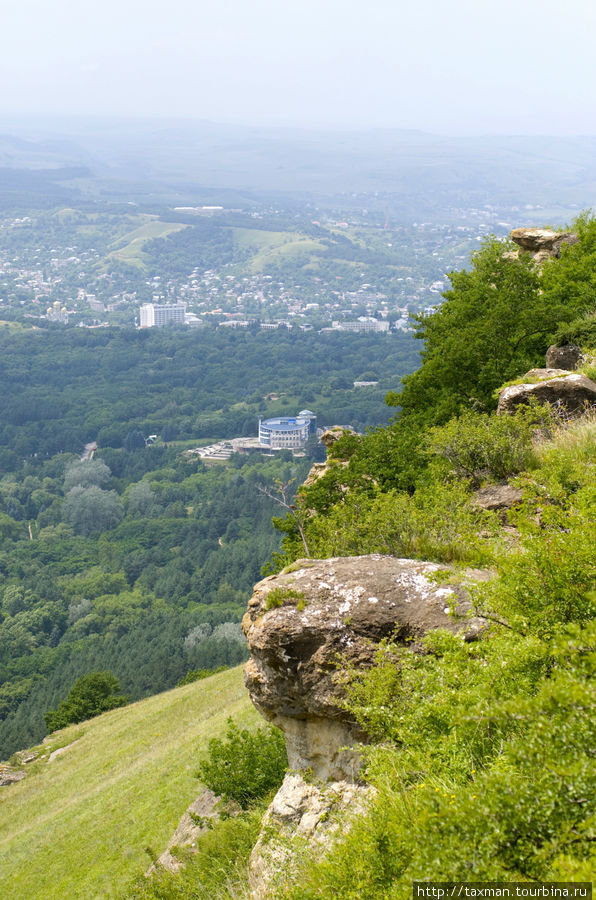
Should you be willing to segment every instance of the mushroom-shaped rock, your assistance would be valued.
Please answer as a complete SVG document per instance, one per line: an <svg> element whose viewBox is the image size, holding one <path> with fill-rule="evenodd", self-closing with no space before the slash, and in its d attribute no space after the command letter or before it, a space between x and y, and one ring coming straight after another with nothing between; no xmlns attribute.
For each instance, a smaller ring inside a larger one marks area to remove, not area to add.
<svg viewBox="0 0 596 900"><path fill-rule="evenodd" d="M518 406L530 404L533 399L539 403L548 404L572 416L578 416L591 409L596 408L596 383L586 376L565 370L549 369L532 369L525 375L523 383L503 388L499 395L497 414L513 413Z"/></svg>
<svg viewBox="0 0 596 900"><path fill-rule="evenodd" d="M413 560L375 555L356 557L298 561L291 570L258 582L242 623L251 656L245 668L245 682L252 700L262 714L285 732L289 763L293 769L312 769L321 780L354 778L359 766L357 754L343 748L365 738L344 707L345 689L340 666L363 669L372 665L379 642L390 636L413 647L427 631L445 627L469 640L477 636L483 624L481 619L466 617L471 608L463 578L447 585L434 579L438 571L449 567Z"/></svg>
<svg viewBox="0 0 596 900"><path fill-rule="evenodd" d="M531 253L535 256L540 254L540 261L550 256L558 258L561 254L561 247L565 244L574 244L578 242L578 235L570 232L557 232L549 229L535 228L518 228L511 231L510 238L524 250Z"/></svg>
<svg viewBox="0 0 596 900"><path fill-rule="evenodd" d="M328 451L336 443L346 434L350 434L355 435L356 433L352 428L344 426L338 426L336 425L324 431L320 439Z"/></svg>

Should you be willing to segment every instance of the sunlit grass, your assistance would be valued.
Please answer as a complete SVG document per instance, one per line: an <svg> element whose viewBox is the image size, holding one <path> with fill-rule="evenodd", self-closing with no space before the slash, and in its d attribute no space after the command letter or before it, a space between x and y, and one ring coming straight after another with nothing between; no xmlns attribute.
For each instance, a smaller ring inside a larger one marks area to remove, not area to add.
<svg viewBox="0 0 596 900"><path fill-rule="evenodd" d="M19 900L121 897L126 884L150 865L147 847L158 856L165 848L184 810L201 791L196 776L198 761L210 738L224 732L228 715L244 726L258 719L244 688L240 667L107 713L54 734L42 749L45 754L59 746L68 747L49 764L46 758L27 765L25 780L2 789L0 808L0 896Z"/></svg>

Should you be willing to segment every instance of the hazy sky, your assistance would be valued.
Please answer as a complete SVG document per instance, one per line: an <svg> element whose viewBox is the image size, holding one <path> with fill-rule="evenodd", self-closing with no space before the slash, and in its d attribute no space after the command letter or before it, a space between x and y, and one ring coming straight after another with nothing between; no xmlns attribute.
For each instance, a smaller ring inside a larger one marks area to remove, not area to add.
<svg viewBox="0 0 596 900"><path fill-rule="evenodd" d="M260 124L413 128L450 133L504 133L596 134L596 4L590 0L391 0L119 0L2 0L0 23L2 36L0 114L66 114L185 117Z"/></svg>

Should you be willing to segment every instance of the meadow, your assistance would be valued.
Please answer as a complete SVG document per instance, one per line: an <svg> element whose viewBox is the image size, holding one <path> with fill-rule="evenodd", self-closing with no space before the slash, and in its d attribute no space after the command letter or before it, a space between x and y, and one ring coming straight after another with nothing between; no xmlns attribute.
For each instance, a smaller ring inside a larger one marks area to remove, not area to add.
<svg viewBox="0 0 596 900"><path fill-rule="evenodd" d="M2 789L0 808L0 897L54 900L123 897L128 883L148 869L152 858L164 851L185 809L201 791L196 773L209 739L224 733L229 715L244 728L258 720L243 686L241 668L236 668L118 709L52 734L38 748L40 757L26 766L26 778Z"/></svg>

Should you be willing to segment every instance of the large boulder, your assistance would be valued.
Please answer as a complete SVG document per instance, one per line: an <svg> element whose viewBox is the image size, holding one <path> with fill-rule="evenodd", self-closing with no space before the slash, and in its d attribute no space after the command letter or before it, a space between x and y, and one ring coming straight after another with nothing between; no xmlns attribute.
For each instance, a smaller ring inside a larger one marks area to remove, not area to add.
<svg viewBox="0 0 596 900"><path fill-rule="evenodd" d="M584 358L581 349L577 346L571 344L561 345L551 345L547 350L545 359L546 367L571 371L575 370Z"/></svg>
<svg viewBox="0 0 596 900"><path fill-rule="evenodd" d="M510 238L523 250L530 253L538 264L550 257L560 258L561 249L564 244L572 245L579 241L578 235L570 232L557 232L549 229L535 228L518 228L511 231Z"/></svg>
<svg viewBox="0 0 596 900"><path fill-rule="evenodd" d="M596 407L596 383L586 376L560 369L545 368L531 370L523 376L523 383L509 386L502 389L499 395L497 414L514 413L518 406L530 404L533 400L541 404L548 404L568 416L575 417Z"/></svg>
<svg viewBox="0 0 596 900"><path fill-rule="evenodd" d="M361 670L372 665L379 642L389 636L416 649L422 636L430 630L445 628L462 635L465 640L476 638L484 624L479 618L467 618L471 607L464 577L445 584L435 580L438 570L450 567L412 560L373 555L357 557L298 561L291 569L257 583L242 624L251 656L245 668L245 682L254 704L267 719L284 730L290 768L297 770L310 770L323 781L357 778L359 766L358 753L348 748L365 738L345 708L345 666Z"/></svg>

